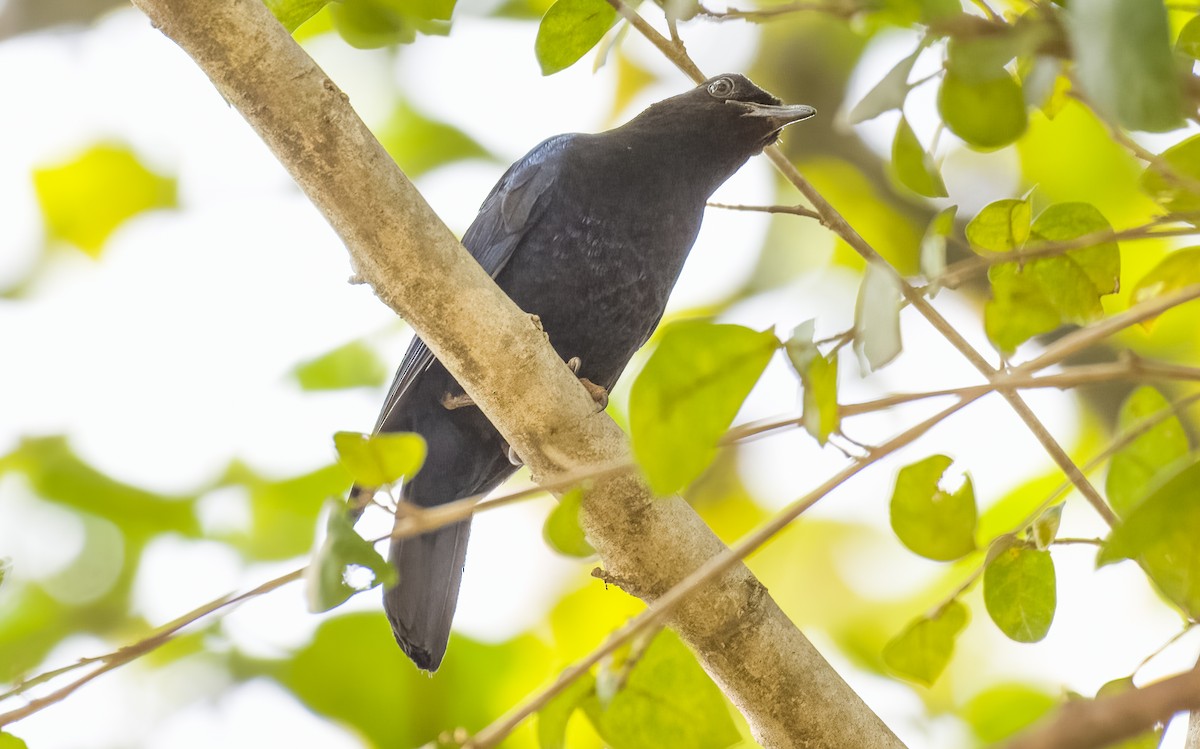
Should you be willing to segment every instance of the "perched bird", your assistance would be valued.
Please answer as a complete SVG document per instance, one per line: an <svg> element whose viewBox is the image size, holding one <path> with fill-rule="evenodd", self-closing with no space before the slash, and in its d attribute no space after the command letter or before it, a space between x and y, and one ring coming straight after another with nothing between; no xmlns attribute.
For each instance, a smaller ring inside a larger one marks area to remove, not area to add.
<svg viewBox="0 0 1200 749"><path fill-rule="evenodd" d="M509 168L485 200L461 242L520 308L537 316L552 345L601 402L661 319L670 293L698 233L707 198L754 154L776 141L783 126L814 116L811 106L787 106L740 74L720 75L687 92L656 103L622 126L599 134L563 134L546 140ZM492 490L517 469L504 440L420 339L414 339L402 361L375 429L380 432L413 431L426 439L429 452L423 469L400 489L402 498L419 506L433 506ZM414 537L393 539L389 557L400 573L398 583L384 592L384 605L397 642L419 668L435 672L444 657L459 590L470 528L468 520ZM358 498L370 490L355 487Z"/></svg>

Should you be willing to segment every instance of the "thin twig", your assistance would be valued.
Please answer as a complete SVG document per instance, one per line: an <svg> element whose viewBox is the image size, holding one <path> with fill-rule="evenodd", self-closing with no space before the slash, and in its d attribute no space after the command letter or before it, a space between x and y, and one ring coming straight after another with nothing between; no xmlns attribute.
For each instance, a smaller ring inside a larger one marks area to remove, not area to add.
<svg viewBox="0 0 1200 749"><path fill-rule="evenodd" d="M746 205L709 202L707 207L736 211L759 212L774 214L790 214L820 220L820 215L811 209L801 205L788 206L782 205Z"/></svg>

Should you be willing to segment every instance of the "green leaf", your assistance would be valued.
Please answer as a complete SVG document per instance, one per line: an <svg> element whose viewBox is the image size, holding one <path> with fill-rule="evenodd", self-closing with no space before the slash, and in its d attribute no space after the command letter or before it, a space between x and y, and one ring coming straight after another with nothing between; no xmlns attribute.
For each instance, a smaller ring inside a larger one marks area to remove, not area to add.
<svg viewBox="0 0 1200 749"><path fill-rule="evenodd" d="M616 21L616 10L605 0L557 0L544 15L539 26L535 42L535 52L543 74L550 75L565 69L577 61L599 42Z"/></svg>
<svg viewBox="0 0 1200 749"><path fill-rule="evenodd" d="M1072 4L1067 14L1067 30L1075 58L1075 73L1082 89L1097 110L1110 120L1128 129L1161 132L1183 126L1180 85L1170 45L1170 31L1166 8L1160 0L1091 0L1082 4Z"/></svg>
<svg viewBox="0 0 1200 749"><path fill-rule="evenodd" d="M605 703L598 694L585 698L582 704L596 731L611 749L661 749L665 747L688 747L692 749L724 749L742 740L725 698L674 632L664 629L654 639L636 662L617 664L613 668L628 669L623 687Z"/></svg>
<svg viewBox="0 0 1200 749"><path fill-rule="evenodd" d="M1033 336L1053 330L1064 323L1085 324L1101 318L1103 313L1100 297L1115 292L1119 284L1119 250L1115 241L1109 240L1065 252L1056 256L1035 258L1021 264L1013 262L993 265L989 270L993 298L985 306L985 327L992 342L1002 351L1010 351ZM1097 209L1087 203L1063 203L1050 206L1033 224L1030 237L1038 243L1061 242L1089 236L1111 234L1112 228Z"/></svg>
<svg viewBox="0 0 1200 749"><path fill-rule="evenodd" d="M1110 535L1097 558L1097 565L1101 566L1123 559L1136 559L1166 597L1178 604L1193 618L1200 616L1200 463L1193 463L1146 497Z"/></svg>
<svg viewBox="0 0 1200 749"><path fill-rule="evenodd" d="M945 184L931 155L925 151L905 117L901 116L892 147L892 165L898 180L905 186L924 197L944 197L948 195Z"/></svg>
<svg viewBox="0 0 1200 749"><path fill-rule="evenodd" d="M139 213L154 209L175 207L176 203L176 181L147 169L131 150L121 145L102 143L92 146L69 161L53 166L35 169L33 175L34 186L50 237L72 243L89 255L98 258L106 241L121 224Z"/></svg>
<svg viewBox="0 0 1200 749"><path fill-rule="evenodd" d="M979 740L986 745L998 743L1015 735L1041 719L1057 706L1059 700L1033 687L1021 684L1001 684L984 690L972 698L962 709L961 713Z"/></svg>
<svg viewBox="0 0 1200 749"><path fill-rule="evenodd" d="M1030 237L1032 212L1028 199L1004 199L988 204L973 218L969 221L965 229L965 235L973 250L982 255L989 253L1005 253L1019 250Z"/></svg>
<svg viewBox="0 0 1200 749"><path fill-rule="evenodd" d="M397 570L385 561L372 544L361 537L355 530L344 503L334 500L326 502L326 536L321 546L317 549L309 566L305 571L306 595L309 611L315 613L329 610L343 603L354 594L381 584L394 585L397 581ZM356 587L347 583L346 576L349 567L363 567L372 573L373 581L365 587Z"/></svg>
<svg viewBox="0 0 1200 749"><path fill-rule="evenodd" d="M311 391L343 389L357 387L379 387L387 378L387 369L372 348L360 341L352 341L317 358L298 364L293 371L293 375L302 389Z"/></svg>
<svg viewBox="0 0 1200 749"><path fill-rule="evenodd" d="M22 740L6 732L0 732L0 749L27 749L27 744Z"/></svg>
<svg viewBox="0 0 1200 749"><path fill-rule="evenodd" d="M1176 52L1194 60L1200 60L1200 16L1194 16L1184 26L1181 30L1175 44Z"/></svg>
<svg viewBox="0 0 1200 749"><path fill-rule="evenodd" d="M1057 536L1064 504L1061 502L1048 508L1038 515L1033 524L1031 536L1037 548L1042 549L1048 548Z"/></svg>
<svg viewBox="0 0 1200 749"><path fill-rule="evenodd" d="M288 31L292 32L324 7L331 0L264 0L267 7L277 19Z"/></svg>
<svg viewBox="0 0 1200 749"><path fill-rule="evenodd" d="M951 206L937 213L928 226L920 244L920 268L929 285L929 296L935 296L940 287L939 279L946 270L946 256L947 238L953 231L958 206Z"/></svg>
<svg viewBox="0 0 1200 749"><path fill-rule="evenodd" d="M416 433L382 433L370 435L352 432L338 432L333 437L340 462L349 472L357 484L366 487L380 487L414 476L422 466L426 456L426 447L424 439Z"/></svg>
<svg viewBox="0 0 1200 749"><path fill-rule="evenodd" d="M594 694L596 685L595 677L589 672L581 675L537 712L536 716L537 736L539 749L564 749L565 745L567 726L569 719L585 698Z"/></svg>
<svg viewBox="0 0 1200 749"><path fill-rule="evenodd" d="M938 95L938 109L947 127L970 146L980 150L993 150L1010 144L1023 134L1027 126L1026 106L1019 83L1007 72L1001 77L984 81L969 81L949 70L944 77Z"/></svg>
<svg viewBox="0 0 1200 749"><path fill-rule="evenodd" d="M876 371L891 362L902 350L899 314L902 307L901 286L895 273L878 262L868 262L856 301L854 349L864 372Z"/></svg>
<svg viewBox="0 0 1200 749"><path fill-rule="evenodd" d="M911 54L896 64L850 111L847 117L848 124L856 124L870 120L888 111L895 109L901 109L911 87L906 83L917 60L924 48L923 43Z"/></svg>
<svg viewBox="0 0 1200 749"><path fill-rule="evenodd" d="M840 427L840 415L837 402L837 351L828 358L823 356L813 341L814 321L810 320L796 327L785 345L785 350L803 385L803 405L802 420L807 431L823 446L828 440L829 436Z"/></svg>
<svg viewBox="0 0 1200 749"><path fill-rule="evenodd" d="M935 455L904 468L899 472L890 504L890 525L903 544L917 554L938 561L953 561L974 550L977 510L970 476L966 476L961 487L951 495L940 487L941 479L953 460L945 455Z"/></svg>
<svg viewBox="0 0 1200 749"><path fill-rule="evenodd" d="M653 490L661 495L675 492L699 476L715 457L718 440L730 426L742 404L767 365L779 343L772 330L758 332L742 326L691 321L670 325L631 389L629 410L632 449Z"/></svg>
<svg viewBox="0 0 1200 749"><path fill-rule="evenodd" d="M1150 730L1142 733L1132 738L1109 745L1109 749L1158 749L1165 727L1160 723ZM1131 676L1107 682L1098 689L1096 699L1118 695L1136 689Z"/></svg>
<svg viewBox="0 0 1200 749"><path fill-rule="evenodd" d="M1181 213L1200 212L1200 135L1194 135L1167 149L1160 156L1160 160L1149 164L1140 181L1141 189L1168 211Z"/></svg>
<svg viewBox="0 0 1200 749"><path fill-rule="evenodd" d="M1200 247L1191 247L1172 251L1168 254L1136 284L1132 292L1132 302L1136 304L1154 298L1166 295L1191 285L1200 284ZM1152 324L1152 319L1141 323L1148 329Z"/></svg>
<svg viewBox="0 0 1200 749"><path fill-rule="evenodd" d="M415 40L417 33L440 35L448 33L450 20L456 0L339 0L330 4L330 9L336 31L352 46L365 49L410 43Z"/></svg>
<svg viewBox="0 0 1200 749"><path fill-rule="evenodd" d="M488 159L493 158L491 153L476 141L454 126L431 119L406 104L399 104L379 133L379 140L407 176L415 178L443 165L466 159Z"/></svg>
<svg viewBox="0 0 1200 749"><path fill-rule="evenodd" d="M1187 436L1178 417L1171 415L1126 444L1112 456L1106 482L1106 493L1109 503L1120 517L1127 517L1157 484L1161 484L1169 469L1188 455L1190 448ZM1170 409L1167 399L1157 390L1150 386L1142 386L1131 393L1122 406L1118 418L1118 433L1126 434L1148 419Z"/></svg>
<svg viewBox="0 0 1200 749"><path fill-rule="evenodd" d="M956 639L968 622L968 609L959 601L952 601L931 617L922 617L910 623L903 632L886 644L882 654L884 662L890 670L899 676L926 686L932 685L944 670L952 655Z"/></svg>
<svg viewBox="0 0 1200 749"><path fill-rule="evenodd" d="M558 503L549 514L543 528L543 536L549 546L560 553L569 556L586 558L595 555L595 550L587 541L580 522L580 514L584 491L576 487L562 495Z"/></svg>
<svg viewBox="0 0 1200 749"><path fill-rule="evenodd" d="M1018 642L1030 643L1039 641L1045 637L1052 623L1056 606L1056 581L1054 565L1049 552L1019 544L1015 544L995 555L988 563L984 573L984 599L989 615L1005 635Z"/></svg>

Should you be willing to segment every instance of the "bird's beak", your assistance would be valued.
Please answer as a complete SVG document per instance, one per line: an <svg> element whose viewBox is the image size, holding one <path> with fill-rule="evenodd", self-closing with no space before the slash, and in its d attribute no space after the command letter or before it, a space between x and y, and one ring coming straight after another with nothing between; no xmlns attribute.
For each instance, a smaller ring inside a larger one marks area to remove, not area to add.
<svg viewBox="0 0 1200 749"><path fill-rule="evenodd" d="M728 101L727 103L735 105L742 109L742 116L767 119L773 129L778 129L790 124L811 118L817 113L813 107L806 105L773 105L754 102Z"/></svg>

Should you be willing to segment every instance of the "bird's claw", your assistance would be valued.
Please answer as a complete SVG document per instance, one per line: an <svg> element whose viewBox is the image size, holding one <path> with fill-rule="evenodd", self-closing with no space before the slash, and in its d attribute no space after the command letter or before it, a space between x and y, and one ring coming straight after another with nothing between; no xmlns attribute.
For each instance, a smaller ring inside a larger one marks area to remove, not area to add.
<svg viewBox="0 0 1200 749"><path fill-rule="evenodd" d="M608 405L609 397L608 391L604 387L597 384L584 377L578 377L579 380L598 407L597 412L604 411Z"/></svg>
<svg viewBox="0 0 1200 749"><path fill-rule="evenodd" d="M473 399L466 393L455 395L448 392L442 396L441 403L446 410L454 410L475 405Z"/></svg>
<svg viewBox="0 0 1200 749"><path fill-rule="evenodd" d="M512 446L504 442L504 447L505 453L509 461L513 466L520 467L524 465L523 461Z"/></svg>
<svg viewBox="0 0 1200 749"><path fill-rule="evenodd" d="M581 366L581 361L580 357L576 356L566 361L566 365L573 373L578 374L579 370Z"/></svg>

